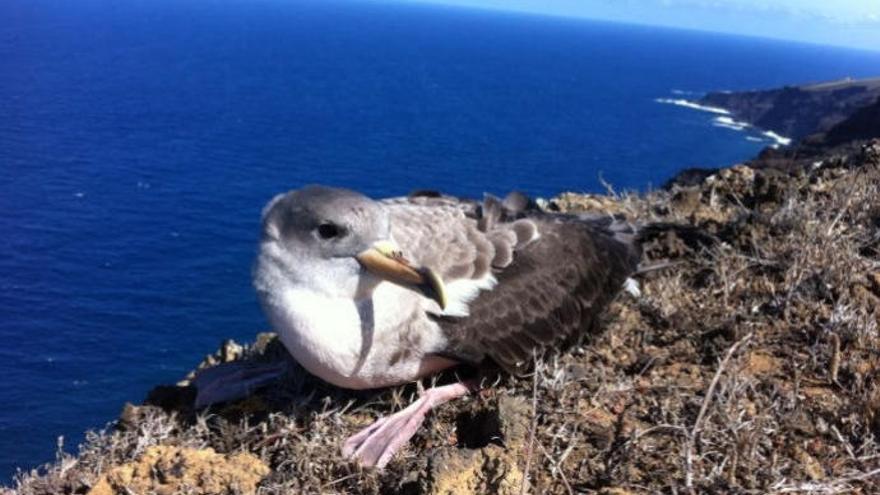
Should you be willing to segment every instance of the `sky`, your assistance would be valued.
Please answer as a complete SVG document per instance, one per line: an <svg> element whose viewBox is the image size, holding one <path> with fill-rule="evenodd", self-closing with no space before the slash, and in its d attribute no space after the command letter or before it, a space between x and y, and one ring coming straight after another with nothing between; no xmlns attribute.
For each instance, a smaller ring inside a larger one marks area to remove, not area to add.
<svg viewBox="0 0 880 495"><path fill-rule="evenodd" d="M702 30L866 49L880 51L880 0L401 0L409 2L441 4L579 17L633 23Z"/></svg>

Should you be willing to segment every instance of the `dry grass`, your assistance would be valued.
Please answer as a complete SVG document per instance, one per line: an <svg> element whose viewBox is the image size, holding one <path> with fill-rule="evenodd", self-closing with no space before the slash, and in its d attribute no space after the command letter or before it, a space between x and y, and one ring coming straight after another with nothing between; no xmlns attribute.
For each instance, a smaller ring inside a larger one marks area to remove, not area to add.
<svg viewBox="0 0 880 495"><path fill-rule="evenodd" d="M820 168L792 174L739 167L722 171L695 187L587 201L583 204L623 212L642 223L667 222L681 227L654 229L646 246L646 263L664 266L641 275L642 298L623 296L611 306L603 331L566 353L538 360L532 378L503 378L480 394L445 406L427 420L425 429L383 472L363 471L338 456L341 440L380 415L404 407L418 391L413 385L369 395L332 389L300 373L250 399L196 415L168 398L152 400L166 407L144 406L129 410L122 427L91 434L76 458L62 455L53 465L17 477L17 494L85 493L109 467L134 460L153 444L213 449L221 453L251 452L273 469L256 493L436 493L455 485L457 492L543 493L880 493L880 332L880 144ZM246 359L279 359L272 344L251 351ZM568 196L558 201L562 209L579 209L577 197Z"/></svg>

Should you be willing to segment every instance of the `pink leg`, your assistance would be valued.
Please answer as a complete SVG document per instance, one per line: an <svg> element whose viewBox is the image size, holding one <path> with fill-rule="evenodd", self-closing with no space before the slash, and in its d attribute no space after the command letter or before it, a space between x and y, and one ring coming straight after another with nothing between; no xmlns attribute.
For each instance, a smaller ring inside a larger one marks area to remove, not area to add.
<svg viewBox="0 0 880 495"><path fill-rule="evenodd" d="M428 389L421 397L406 408L392 415L381 418L371 425L353 436L347 439L342 448L342 452L345 457L357 459L360 464L366 467L375 467L382 469L396 452L411 439L423 422L427 413L434 407L467 394L471 387L464 383L454 384Z"/></svg>

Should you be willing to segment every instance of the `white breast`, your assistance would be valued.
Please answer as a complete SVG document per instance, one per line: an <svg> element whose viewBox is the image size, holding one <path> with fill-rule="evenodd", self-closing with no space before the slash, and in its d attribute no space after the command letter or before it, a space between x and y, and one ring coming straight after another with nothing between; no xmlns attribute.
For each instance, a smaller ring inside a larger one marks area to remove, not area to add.
<svg viewBox="0 0 880 495"><path fill-rule="evenodd" d="M341 387L357 389L382 387L416 380L426 371L423 365L425 354L441 349L444 340L438 326L424 316L422 305L423 297L409 290L387 283L381 283L373 292L372 298L356 301L344 298L334 298L301 288L288 287L264 301L270 321L288 350L298 362L310 372L329 382Z"/></svg>

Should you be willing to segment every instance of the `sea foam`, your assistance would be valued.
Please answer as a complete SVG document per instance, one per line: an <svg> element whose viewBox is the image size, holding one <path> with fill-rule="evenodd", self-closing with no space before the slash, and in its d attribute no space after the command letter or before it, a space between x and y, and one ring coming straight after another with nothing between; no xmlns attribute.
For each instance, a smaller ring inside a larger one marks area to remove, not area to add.
<svg viewBox="0 0 880 495"><path fill-rule="evenodd" d="M747 122L737 121L730 117L725 116L721 116L713 119L713 125L720 127L731 129L737 131L742 131L746 129L751 126Z"/></svg>
<svg viewBox="0 0 880 495"><path fill-rule="evenodd" d="M729 115L730 113L728 110L718 107L703 105L684 99L660 98L654 100L659 103L670 104L698 110L713 113L724 115Z"/></svg>
<svg viewBox="0 0 880 495"><path fill-rule="evenodd" d="M737 131L742 131L755 128L752 125L746 122L738 121L726 116L714 118L713 125ZM777 148L780 146L787 146L791 144L792 139L787 137L782 136L772 131L762 131L760 135L773 141L772 147ZM752 136L748 136L746 139L750 141L764 141L764 139Z"/></svg>
<svg viewBox="0 0 880 495"><path fill-rule="evenodd" d="M778 144L783 146L787 146L791 144L792 139L780 135L772 131L766 131L761 134L773 140Z"/></svg>
<svg viewBox="0 0 880 495"><path fill-rule="evenodd" d="M692 101L684 99L666 98L658 98L654 100L659 103L669 104L712 113L720 115L713 119L713 126L720 127L740 132L753 128L752 125L746 122L734 120L731 116L731 112L723 108L705 105L701 105ZM772 131L762 131L761 135L773 141L772 147L787 146L791 144L792 139L780 135ZM763 141L763 139L756 137L750 136L745 139L752 141ZM677 94L677 90L672 91Z"/></svg>

